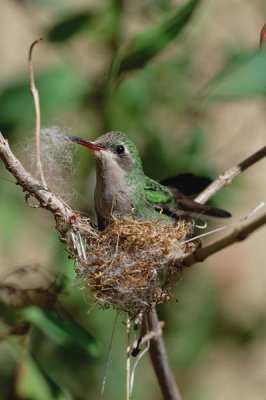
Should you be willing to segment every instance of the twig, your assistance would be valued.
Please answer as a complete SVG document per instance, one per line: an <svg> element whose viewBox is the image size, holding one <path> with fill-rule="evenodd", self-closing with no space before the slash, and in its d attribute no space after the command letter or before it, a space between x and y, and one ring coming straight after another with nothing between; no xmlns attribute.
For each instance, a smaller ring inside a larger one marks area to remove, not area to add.
<svg viewBox="0 0 266 400"><path fill-rule="evenodd" d="M147 331L144 333L142 332L140 337L136 340L134 341L131 353L132 355L132 352L139 352L140 350L140 346L146 343L149 343L151 339L152 339L157 335L162 335L162 329L164 325L164 323L163 321L159 321L159 326L158 324L156 332L154 331Z"/></svg>
<svg viewBox="0 0 266 400"><path fill-rule="evenodd" d="M20 162L14 155L10 149L7 140L6 141L0 132L0 157L3 161L5 165L7 170L11 173L16 180L18 185L20 185L24 191L28 193L39 201L41 209L42 207L52 212L56 220L60 220L64 222L68 222L75 213L67 205L63 203L61 199L41 185L39 181L32 177L25 169Z"/></svg>
<svg viewBox="0 0 266 400"><path fill-rule="evenodd" d="M126 400L130 400L131 396L131 390L130 386L131 380L131 354L130 337L131 321L129 316L127 316L126 330L127 334L127 340L126 359Z"/></svg>
<svg viewBox="0 0 266 400"><path fill-rule="evenodd" d="M38 90L35 83L34 75L33 62L32 63L33 50L36 45L43 41L43 39L39 38L32 43L30 47L28 58L28 63L30 83L30 90L33 97L35 114L35 131L36 153L36 161L37 171L44 187L47 187L43 172L41 161L41 139L40 135L41 125L41 117L40 106L39 95Z"/></svg>
<svg viewBox="0 0 266 400"><path fill-rule="evenodd" d="M235 178L240 174L253 165L265 157L266 157L266 146L265 146L249 157L244 160L240 163L238 165L234 166L221 175L212 183L200 194L194 200L200 203L203 204L205 203L225 186L230 185L234 178Z"/></svg>
<svg viewBox="0 0 266 400"><path fill-rule="evenodd" d="M149 351L152 363L162 392L165 400L181 400L181 396L173 374L169 364L168 358L165 346L163 339L159 320L155 309L152 309L146 314L145 327L146 332L152 332L159 333L154 335L150 342L150 347Z"/></svg>
<svg viewBox="0 0 266 400"><path fill-rule="evenodd" d="M189 267L199 262L203 262L208 257L237 242L245 240L250 234L257 230L264 225L266 225L266 214L263 215L252 221L248 223L240 225L236 228L229 234L195 251L195 252L183 257L179 264L177 262L177 266Z"/></svg>
<svg viewBox="0 0 266 400"><path fill-rule="evenodd" d="M104 373L102 384L101 393L101 398L103 398L105 387L107 380L108 371L111 363L111 359L112 349L115 331L117 324L119 313L120 312L116 312L115 319L114 321L112 330L111 337L108 350L106 363Z"/></svg>
<svg viewBox="0 0 266 400"><path fill-rule="evenodd" d="M130 386L130 393L132 397L132 395L134 385L135 375L137 367L140 361L143 357L149 350L150 342L148 342L147 345L139 354L132 369L131 375Z"/></svg>

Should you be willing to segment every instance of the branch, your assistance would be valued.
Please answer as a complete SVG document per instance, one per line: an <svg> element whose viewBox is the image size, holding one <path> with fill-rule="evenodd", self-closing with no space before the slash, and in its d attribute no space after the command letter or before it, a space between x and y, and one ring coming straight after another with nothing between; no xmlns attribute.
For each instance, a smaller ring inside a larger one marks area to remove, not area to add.
<svg viewBox="0 0 266 400"><path fill-rule="evenodd" d="M234 178L235 178L247 169L265 157L266 157L266 146L265 146L247 158L237 165L232 167L222 174L212 183L199 195L193 200L198 201L196 202L203 204L205 203L225 186L231 184Z"/></svg>
<svg viewBox="0 0 266 400"><path fill-rule="evenodd" d="M203 262L207 258L212 255L237 242L245 240L249 235L266 224L266 214L263 215L252 221L248 223L240 225L236 228L229 234L197 250L193 253L188 254L181 259L179 264L176 265L179 267L189 267L199 262Z"/></svg>
<svg viewBox="0 0 266 400"><path fill-rule="evenodd" d="M126 328L127 334L127 340L126 359L126 400L130 400L131 398L130 375L131 377L131 354L130 339L130 335L131 321L129 316L127 316Z"/></svg>
<svg viewBox="0 0 266 400"><path fill-rule="evenodd" d="M40 136L41 124L41 117L40 106L39 95L38 90L36 86L34 76L34 72L32 60L34 46L43 41L42 37L33 42L30 47L28 59L29 74L30 82L30 87L31 93L33 97L35 114L35 130L36 152L36 158L37 170L40 177L42 183L44 187L47 187L42 168L41 159L41 140Z"/></svg>
<svg viewBox="0 0 266 400"><path fill-rule="evenodd" d="M178 263L177 261L177 266L183 266L188 267L203 261L210 256L236 242L244 240L247 236L265 224L266 215L265 214L255 220L243 225L240 225L229 234L217 240L212 243L201 248L192 253L182 257ZM205 203L225 186L231 184L234 178L236 177L259 161L266 157L266 146L265 146L235 166L231 168L222 174L199 195L194 200L203 204Z"/></svg>
<svg viewBox="0 0 266 400"><path fill-rule="evenodd" d="M5 165L7 170L13 175L16 180L18 185L22 187L23 191L27 192L30 195L35 197L40 203L40 207L48 210L54 214L56 221L68 222L74 214L72 210L59 198L53 193L48 190L37 180L30 175L25 169L20 162L14 155L10 149L7 140L6 141L0 132L0 157L3 161Z"/></svg>
<svg viewBox="0 0 266 400"><path fill-rule="evenodd" d="M149 351L152 363L162 392L165 400L181 400L181 396L173 374L170 367L166 349L165 346L162 335L162 331L160 325L157 314L155 309L151 309L146 315L145 326L145 331L155 333L150 343L150 347Z"/></svg>

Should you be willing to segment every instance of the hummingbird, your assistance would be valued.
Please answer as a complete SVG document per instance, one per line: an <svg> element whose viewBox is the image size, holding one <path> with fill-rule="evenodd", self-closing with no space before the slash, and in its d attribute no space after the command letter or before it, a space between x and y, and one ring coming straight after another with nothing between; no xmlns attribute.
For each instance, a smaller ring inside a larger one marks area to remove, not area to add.
<svg viewBox="0 0 266 400"><path fill-rule="evenodd" d="M77 136L68 136L67 140L88 148L92 151L95 159L96 173L96 185L94 195L94 208L96 213L99 230L104 230L115 218L129 215L138 220L158 220L173 224L184 214L188 216L194 215L199 216L204 215L214 217L226 218L232 216L229 212L196 202L186 195L194 193L193 187L184 188L193 184L200 190L207 186L211 181L207 178L196 177L192 174L183 174L168 178L160 182L154 180L145 175L139 152L135 144L123 132L113 131L100 136L96 141L89 141Z"/></svg>

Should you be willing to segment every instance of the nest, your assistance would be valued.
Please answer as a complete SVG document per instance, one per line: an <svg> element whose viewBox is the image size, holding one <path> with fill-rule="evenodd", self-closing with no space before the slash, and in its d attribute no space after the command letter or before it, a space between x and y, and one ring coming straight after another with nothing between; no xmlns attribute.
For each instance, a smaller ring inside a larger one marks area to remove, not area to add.
<svg viewBox="0 0 266 400"><path fill-rule="evenodd" d="M179 270L176 265L178 260L184 255L195 250L197 243L192 242L184 243L186 238L191 236L193 225L191 221L181 220L174 227L161 222L147 221L137 221L130 218L126 218L115 220L102 232L94 231L86 218L78 217L77 221L72 225L72 229L68 230L67 239L70 257L75 259L78 277L82 278L86 288L90 288L94 300L104 307L112 307L119 311L123 310L128 312L131 316L135 316L156 304L163 303L169 299L169 289L174 276Z"/></svg>

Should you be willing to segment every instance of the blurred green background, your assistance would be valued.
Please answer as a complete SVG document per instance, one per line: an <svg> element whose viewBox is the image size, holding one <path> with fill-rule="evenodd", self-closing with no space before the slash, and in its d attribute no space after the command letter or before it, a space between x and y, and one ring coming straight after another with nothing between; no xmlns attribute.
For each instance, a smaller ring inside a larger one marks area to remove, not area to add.
<svg viewBox="0 0 266 400"><path fill-rule="evenodd" d="M1 67L0 72L0 130L9 139L11 147L26 165L30 165L34 127L34 112L27 74L27 56L29 45L41 35L46 41L35 49L34 60L36 79L41 99L42 125L46 127L57 125L62 130L92 139L110 130L120 130L128 133L140 149L146 173L157 180L177 172L192 172L213 178L265 144L266 52L258 50L259 32L266 19L266 5L264 0L204 0L147 0L140 2L125 0L77 0L2 0L0 18ZM91 302L89 296L75 276L73 263L69 260L55 230L53 218L45 211L27 207L24 195L1 166L0 179L0 399L99 399L102 381L115 314L112 310L102 310ZM246 241L212 257L209 261L186 272L172 290L172 300L158 310L165 323L164 334L174 372L185 400L263 399L266 392L266 315L265 228ZM214 199L215 204L230 210L235 221L248 214L258 203L266 198L265 165L262 161ZM78 149L72 162L76 173L65 189L72 197L71 206L93 215L93 195L94 175L92 159L85 150ZM112 354L104 399L125 399L125 353L126 349L125 316L121 315L116 326ZM162 397L147 355L137 368L133 399L158 400ZM52 185L52 177L47 175L47 181Z"/></svg>

